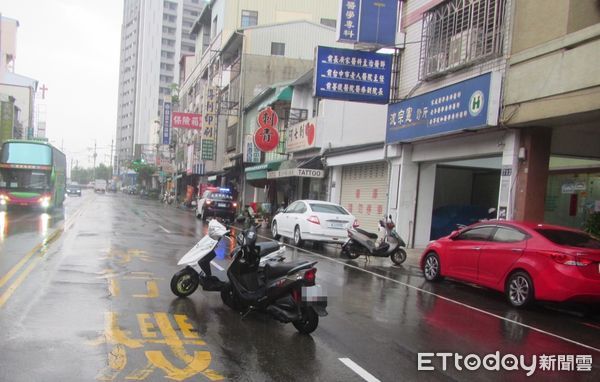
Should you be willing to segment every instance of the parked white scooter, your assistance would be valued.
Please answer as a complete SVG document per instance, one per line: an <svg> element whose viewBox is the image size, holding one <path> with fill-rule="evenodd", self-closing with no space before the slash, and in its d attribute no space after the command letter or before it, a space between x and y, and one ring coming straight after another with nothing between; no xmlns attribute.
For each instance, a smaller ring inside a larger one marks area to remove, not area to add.
<svg viewBox="0 0 600 382"><path fill-rule="evenodd" d="M224 238L231 240L229 236L231 232L223 225L214 219L209 222L208 233L192 248L179 260L178 265L186 267L174 275L171 281L171 289L174 294L180 297L186 297L193 293L200 284L205 291L220 291L225 283L225 282L212 275L210 262L216 257L216 249L220 241ZM259 269L269 262L280 262L284 260L285 246L282 246L275 242L257 243L260 249L260 258Z"/></svg>

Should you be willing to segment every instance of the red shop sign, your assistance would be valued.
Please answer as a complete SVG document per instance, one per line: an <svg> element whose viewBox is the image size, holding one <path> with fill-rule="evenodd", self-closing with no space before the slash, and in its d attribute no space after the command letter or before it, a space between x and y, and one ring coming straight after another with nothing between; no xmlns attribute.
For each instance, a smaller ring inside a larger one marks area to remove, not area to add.
<svg viewBox="0 0 600 382"><path fill-rule="evenodd" d="M278 117L275 111L271 107L267 107L259 112L257 119L257 121L260 127L256 131L254 135L254 143L260 151L267 152L274 150L279 145L279 133L277 129Z"/></svg>

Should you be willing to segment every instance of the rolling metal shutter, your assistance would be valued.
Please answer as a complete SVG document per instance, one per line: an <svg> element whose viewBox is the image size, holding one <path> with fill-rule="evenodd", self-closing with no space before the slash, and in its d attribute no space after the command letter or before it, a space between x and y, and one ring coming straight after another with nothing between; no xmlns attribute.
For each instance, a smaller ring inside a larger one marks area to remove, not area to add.
<svg viewBox="0 0 600 382"><path fill-rule="evenodd" d="M341 201L341 205L354 215L357 219L361 228L373 232L377 232L378 221L383 218L387 205L388 179L387 162L375 162L349 166L344 166L342 170Z"/></svg>

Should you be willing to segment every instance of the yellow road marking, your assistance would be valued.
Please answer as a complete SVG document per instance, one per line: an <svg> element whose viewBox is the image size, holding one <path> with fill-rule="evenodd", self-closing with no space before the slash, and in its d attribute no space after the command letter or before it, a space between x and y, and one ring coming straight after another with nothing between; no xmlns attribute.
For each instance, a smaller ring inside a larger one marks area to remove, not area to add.
<svg viewBox="0 0 600 382"><path fill-rule="evenodd" d="M0 309L12 295L15 291L21 284L33 269L42 258L37 257L29 265L18 277L11 285L0 297Z"/></svg>
<svg viewBox="0 0 600 382"><path fill-rule="evenodd" d="M189 360L185 368L181 369L172 364L164 355L161 351L146 351L145 354L148 360L155 366L163 370L167 374L166 378L172 379L178 381L182 381L191 377L197 374L202 373L207 369L211 361L211 355L208 351L194 352L193 356L188 356ZM209 378L212 380L221 380L225 379L212 370Z"/></svg>
<svg viewBox="0 0 600 382"><path fill-rule="evenodd" d="M43 244L42 242L35 247L20 261L7 273L0 280L0 288L3 287L14 274L21 269L26 262L36 253L40 250Z"/></svg>
<svg viewBox="0 0 600 382"><path fill-rule="evenodd" d="M64 231L64 227L82 213L82 207L70 218L68 222L64 223L31 250L14 266L0 279L0 288L4 286L29 260L34 255L57 239ZM6 300L10 297L16 288L23 282L24 278L20 276L19 278L20 282L17 284L15 281L2 296L7 295ZM32 268L30 265L25 271L27 274L31 272ZM6 301L1 301L0 308Z"/></svg>
<svg viewBox="0 0 600 382"><path fill-rule="evenodd" d="M109 293L114 297L118 297L120 294L120 287L117 279L112 278L110 279L109 280Z"/></svg>
<svg viewBox="0 0 600 382"><path fill-rule="evenodd" d="M157 285L156 281L152 280L146 282L147 290L148 293L145 295L138 294L132 296L138 298L157 298L159 295L158 285Z"/></svg>

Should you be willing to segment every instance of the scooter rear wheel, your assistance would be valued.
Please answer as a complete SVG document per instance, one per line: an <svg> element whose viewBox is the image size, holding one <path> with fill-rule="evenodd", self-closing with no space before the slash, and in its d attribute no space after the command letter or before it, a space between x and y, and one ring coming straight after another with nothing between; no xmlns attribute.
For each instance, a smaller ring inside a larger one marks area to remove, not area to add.
<svg viewBox="0 0 600 382"><path fill-rule="evenodd" d="M391 254L391 259L395 265L401 265L406 260L407 256L406 252L403 249L399 248L398 250Z"/></svg>
<svg viewBox="0 0 600 382"><path fill-rule="evenodd" d="M302 307L301 310L302 319L295 321L291 322L297 330L302 334L309 334L316 330L318 326L319 321L319 317L315 310L311 307Z"/></svg>
<svg viewBox="0 0 600 382"><path fill-rule="evenodd" d="M186 297L192 294L197 288L199 284L199 277L197 273L194 269L188 267L181 270L174 275L171 280L170 286L172 291L176 296L181 297Z"/></svg>

